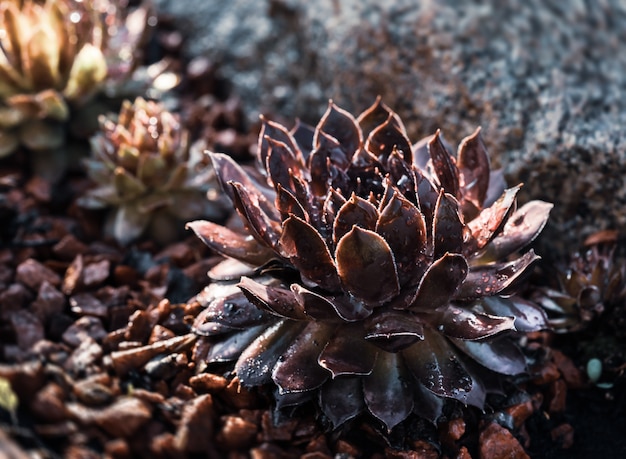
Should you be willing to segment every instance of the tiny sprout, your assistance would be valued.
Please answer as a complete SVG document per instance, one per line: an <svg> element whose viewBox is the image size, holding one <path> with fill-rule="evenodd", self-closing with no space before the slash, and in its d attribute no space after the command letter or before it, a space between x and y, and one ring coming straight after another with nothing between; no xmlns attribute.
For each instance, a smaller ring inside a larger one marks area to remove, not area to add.
<svg viewBox="0 0 626 459"><path fill-rule="evenodd" d="M602 361L596 358L591 358L587 363L586 369L588 378L589 378L590 382L594 383L594 384L598 382L602 373Z"/></svg>
<svg viewBox="0 0 626 459"><path fill-rule="evenodd" d="M592 358L587 362L587 366L586 368L588 377L591 382L601 389L610 389L615 385L610 382L598 382L602 374L603 368L601 360L596 358Z"/></svg>

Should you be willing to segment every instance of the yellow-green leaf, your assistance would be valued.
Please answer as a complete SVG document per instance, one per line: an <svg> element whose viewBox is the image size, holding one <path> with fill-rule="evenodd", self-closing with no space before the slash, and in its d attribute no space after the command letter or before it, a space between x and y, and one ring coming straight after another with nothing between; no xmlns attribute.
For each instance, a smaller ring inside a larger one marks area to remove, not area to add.
<svg viewBox="0 0 626 459"><path fill-rule="evenodd" d="M11 414L12 417L15 421L17 407L19 402L17 396L13 390L9 381L5 378L0 377L0 406Z"/></svg>

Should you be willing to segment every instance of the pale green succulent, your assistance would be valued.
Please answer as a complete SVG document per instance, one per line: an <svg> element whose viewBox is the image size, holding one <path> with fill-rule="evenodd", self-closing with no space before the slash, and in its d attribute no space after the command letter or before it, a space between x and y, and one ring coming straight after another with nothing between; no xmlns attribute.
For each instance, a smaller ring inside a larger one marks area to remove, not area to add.
<svg viewBox="0 0 626 459"><path fill-rule="evenodd" d="M101 130L91 139L92 157L85 162L88 174L98 185L79 200L79 204L88 208L111 208L111 213L105 231L123 245L131 242L146 232L159 242L168 242L184 228L184 222L199 216L213 220L221 218L225 215L225 207L214 185L214 174L207 158L200 147L190 147L188 132L181 127L178 116L167 111L162 104L137 98L134 103L125 100L118 117L100 117Z"/></svg>
<svg viewBox="0 0 626 459"><path fill-rule="evenodd" d="M70 116L70 105L81 105L95 93L107 75L107 64L102 50L103 32L99 15L91 6L90 2L76 2L69 0L3 0L0 4L0 157L11 153L21 144L33 150L52 149L64 144L65 136L63 126Z"/></svg>

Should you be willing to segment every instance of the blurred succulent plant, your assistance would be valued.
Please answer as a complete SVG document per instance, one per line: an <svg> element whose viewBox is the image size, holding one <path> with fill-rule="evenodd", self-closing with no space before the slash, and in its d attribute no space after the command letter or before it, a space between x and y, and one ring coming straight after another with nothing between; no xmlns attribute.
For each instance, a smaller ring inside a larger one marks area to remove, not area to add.
<svg viewBox="0 0 626 459"><path fill-rule="evenodd" d="M91 139L92 157L84 162L88 173L98 186L88 191L79 201L80 206L93 209L112 208L106 231L122 244L128 244L147 231L159 242L167 242L180 233L186 221L192 218L220 219L224 217L226 207L222 201L221 193L217 193L213 170L207 157L199 148L190 148L187 131L180 126L178 116L165 110L162 104L138 98L135 102L125 101L118 117L101 117L101 130Z"/></svg>
<svg viewBox="0 0 626 459"><path fill-rule="evenodd" d="M137 7L129 7L129 0L91 0L87 3L100 22L102 39L101 48L106 64L107 70L106 78L99 83L96 97L89 100L88 104L72 104L72 116L69 130L75 137L88 138L98 129L98 116L117 108L124 99L133 99L138 96L146 96L154 80L161 74L153 70L150 75L146 75L146 67L141 66L144 60L143 52L156 22L155 9L151 0L142 0Z"/></svg>
<svg viewBox="0 0 626 459"><path fill-rule="evenodd" d="M11 154L21 143L32 150L51 149L61 146L64 141L63 123L68 120L70 113L68 103L83 103L90 98L107 75L107 66L102 50L102 27L98 15L87 6L88 2L76 2L68 0L7 0L0 3L0 99L0 156Z"/></svg>
<svg viewBox="0 0 626 459"><path fill-rule="evenodd" d="M379 100L356 119L332 103L314 130L300 124L290 131L275 122L265 121L259 138L257 158L263 174L247 172L223 154L211 154L218 179L245 223L245 234L202 220L187 224L211 249L229 258L211 271L214 281L196 299L207 306L194 322L196 333L210 337L207 363L234 361L234 372L245 387L275 382L278 407L290 406L318 394L322 410L336 426L367 409L390 429L414 412L435 422L447 397L482 408L487 393L498 389L498 374L513 375L525 371L525 360L514 339L515 333L543 329L549 325L540 307L512 295L516 285L538 257L532 250L520 256L518 252L542 230L552 205L536 200L516 210L515 201L519 186L504 190L501 174L491 174L488 156L478 130L461 142L456 159L447 149L439 133L412 148L400 118Z"/></svg>
<svg viewBox="0 0 626 459"><path fill-rule="evenodd" d="M68 141L68 132L74 137L87 138L96 131L98 115L111 110L110 99L99 100L94 96L106 88L108 98L123 92L129 98L143 93L138 91L129 96L128 88L145 89L145 84L139 86L132 81L135 77L133 72L139 61L137 52L146 37L152 9L150 0L144 0L139 7L131 9L124 8L125 1L101 0L8 0L0 3L0 157L9 155L21 146L28 148L35 172L53 181L58 180L73 161L72 156L80 153ZM112 107L120 106L117 100Z"/></svg>
<svg viewBox="0 0 626 459"><path fill-rule="evenodd" d="M178 64L166 56L157 61L150 64L145 63L143 52L153 29L158 22L152 0L142 0L138 7L132 8L128 6L129 0L119 0L114 2L109 0L99 0L102 4L98 7L103 13L106 41L103 50L108 67L108 75L103 85L103 93L108 98L133 98L139 95L161 100L166 93L181 83L182 75Z"/></svg>
<svg viewBox="0 0 626 459"><path fill-rule="evenodd" d="M597 317L612 307L619 305L626 308L626 262L618 263L614 256L617 239L617 231L601 231L590 236L584 243L584 251L573 255L568 263L557 267L556 277L558 281L558 287L540 287L533 292L533 300L542 305L549 313L551 324L556 331L562 333L583 330Z"/></svg>

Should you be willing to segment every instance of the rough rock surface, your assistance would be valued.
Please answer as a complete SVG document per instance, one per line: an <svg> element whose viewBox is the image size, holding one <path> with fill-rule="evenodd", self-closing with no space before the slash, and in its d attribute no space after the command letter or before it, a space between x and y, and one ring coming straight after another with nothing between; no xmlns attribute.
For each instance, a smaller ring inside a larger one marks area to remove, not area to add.
<svg viewBox="0 0 626 459"><path fill-rule="evenodd" d="M158 0L159 7L186 21L193 36L189 41L189 53L208 55L221 62L223 73L233 81L252 118L260 111L313 122L320 117L330 96L343 108L358 112L368 106L377 94L406 121L412 140L441 129L453 144L480 124L494 164L504 166L510 183L525 181L523 200L533 197L557 202L553 218L543 237L558 254L575 248L582 238L597 229L626 228L626 97L626 4L622 0L526 1L428 1L322 0L310 3L293 0L238 0L222 2Z"/></svg>

